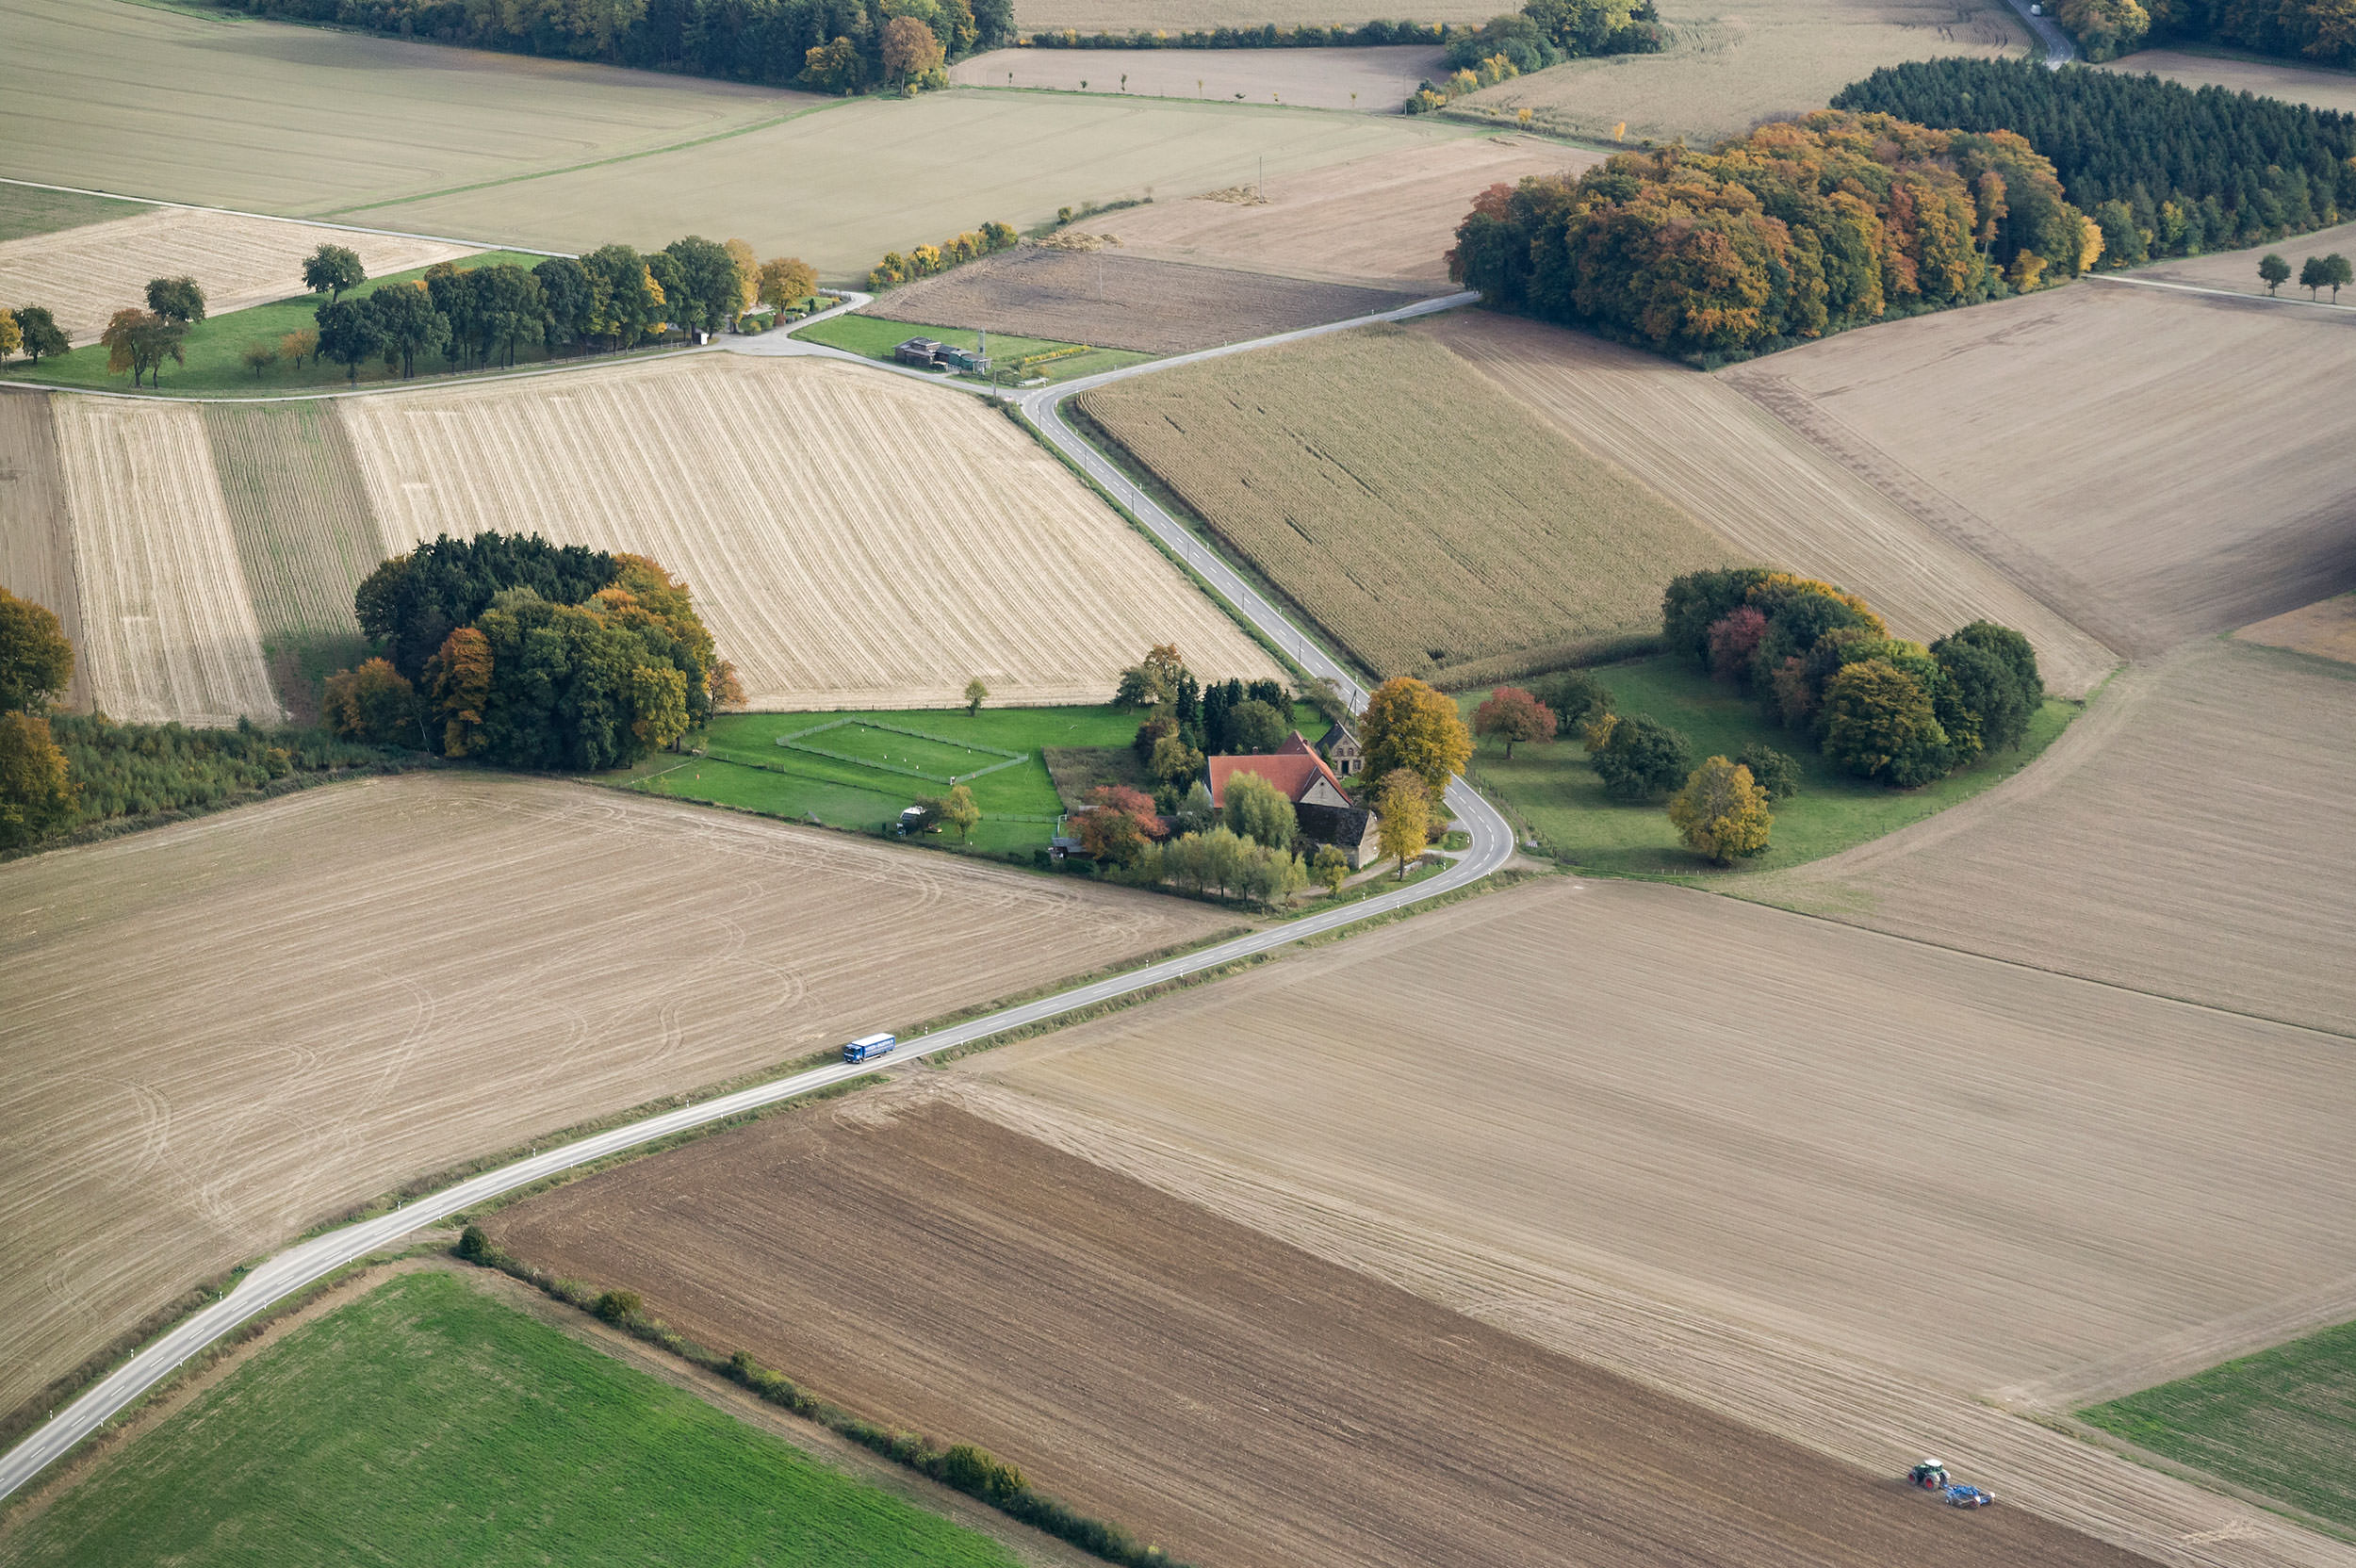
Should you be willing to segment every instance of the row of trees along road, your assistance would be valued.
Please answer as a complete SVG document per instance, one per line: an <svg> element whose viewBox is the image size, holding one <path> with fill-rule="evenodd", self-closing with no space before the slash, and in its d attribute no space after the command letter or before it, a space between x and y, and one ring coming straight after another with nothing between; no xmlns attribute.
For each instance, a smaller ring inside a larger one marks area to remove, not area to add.
<svg viewBox="0 0 2356 1568"><path fill-rule="evenodd" d="M2328 287L2331 292L2331 302L2336 304L2339 288L2356 281L2348 258L2337 252L2321 256L2311 255L2305 258L2297 275L2298 286L2308 288L2312 300L2315 300L2319 290ZM2269 253L2261 258L2257 270L2270 296L2275 295L2280 286L2292 279L2292 270L2287 261L2278 253Z"/></svg>

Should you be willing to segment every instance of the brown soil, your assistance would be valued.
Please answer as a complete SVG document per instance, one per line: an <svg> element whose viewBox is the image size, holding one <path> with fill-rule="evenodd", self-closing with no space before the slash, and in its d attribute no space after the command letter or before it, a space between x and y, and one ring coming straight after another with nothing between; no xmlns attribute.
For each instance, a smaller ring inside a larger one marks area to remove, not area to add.
<svg viewBox="0 0 2356 1568"><path fill-rule="evenodd" d="M59 461L50 396L42 393L0 394L0 587L54 611L77 650L82 645L80 597L74 564L72 529ZM78 659L65 703L72 708L87 710L90 700L90 686L85 662Z"/></svg>
<svg viewBox="0 0 2356 1568"><path fill-rule="evenodd" d="M2356 406L2340 394L2356 340L2356 309L2338 319L2330 314L2100 282L1863 329L1732 368L1724 378L2119 652L2142 658L2356 586L2356 476L2346 457L2356 432Z"/></svg>
<svg viewBox="0 0 2356 1568"><path fill-rule="evenodd" d="M2356 595L2340 595L2241 629L2235 635L2241 640L2286 648L2347 663L2356 663Z"/></svg>
<svg viewBox="0 0 2356 1568"><path fill-rule="evenodd" d="M2171 1562L2250 1565L2356 1562L2350 1549L2007 1412L2059 1414L2084 1391L2152 1380L2356 1314L2356 1182L2344 1151L2356 1106L2342 1038L2198 1008L1678 889L1555 877L1427 915L1134 1011L966 1059L947 1074L979 1113L1471 1316L1883 1475L1936 1452L2018 1506Z"/></svg>
<svg viewBox="0 0 2356 1568"><path fill-rule="evenodd" d="M581 786L438 773L337 786L102 845L56 852L0 867L0 1408L10 1407L185 1288L412 1178L583 1121L792 1060L863 1028L898 1026L1207 934L1230 922L1211 909Z"/></svg>
<svg viewBox="0 0 2356 1568"><path fill-rule="evenodd" d="M868 1102L716 1138L539 1198L493 1222L501 1244L555 1271L643 1291L650 1309L707 1344L741 1348L870 1415L990 1447L1085 1511L1118 1520L1185 1559L1225 1565L1653 1564L2133 1563L2137 1559L2013 1510L1969 1516L1477 1323L949 1107L919 1102L889 1109Z"/></svg>
<svg viewBox="0 0 2356 1568"><path fill-rule="evenodd" d="M1089 219L1088 227L1112 234L1131 254L1333 282L1434 291L1450 286L1446 258L1459 225L1482 189L1534 174L1576 173L1601 161L1600 155L1532 138L1500 136L1463 139L1384 153L1321 169L1272 174L1261 182ZM1238 192L1266 199L1236 202Z"/></svg>
<svg viewBox="0 0 2356 1568"><path fill-rule="evenodd" d="M973 328L1068 342L1157 352L1187 351L1396 308L1422 295L1302 281L1128 256L1114 249L1086 253L1041 246L1027 246L959 267L880 296L865 313L896 320ZM1091 218L1090 229L1109 227Z"/></svg>
<svg viewBox="0 0 2356 1568"><path fill-rule="evenodd" d="M1421 81L1446 75L1445 54L1437 47L1379 46L1366 47L1109 50L1013 47L974 56L950 68L951 80L961 85L1091 92L1130 98L1161 97L1218 103L1276 104L1383 114L1396 114Z"/></svg>

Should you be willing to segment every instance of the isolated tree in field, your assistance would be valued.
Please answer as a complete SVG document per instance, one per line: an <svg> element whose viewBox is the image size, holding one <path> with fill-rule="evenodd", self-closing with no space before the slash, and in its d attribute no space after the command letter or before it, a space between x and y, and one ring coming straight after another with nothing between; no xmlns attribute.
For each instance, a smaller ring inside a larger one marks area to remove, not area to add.
<svg viewBox="0 0 2356 1568"><path fill-rule="evenodd" d="M2332 302L2335 305L2337 294L2341 287L2356 281L2356 271L2351 271L2351 264L2345 255L2333 252L2321 258L2324 270L2323 284L2332 291ZM30 339L28 327L27 332L28 344Z"/></svg>
<svg viewBox="0 0 2356 1568"><path fill-rule="evenodd" d="M299 368L306 361L316 360L319 352L319 341L317 328L306 328L285 334L278 342L278 353L283 360Z"/></svg>
<svg viewBox="0 0 2356 1568"><path fill-rule="evenodd" d="M67 825L74 817L77 792L69 776L66 760L55 743L46 718L34 712L0 711L0 849L27 843Z"/></svg>
<svg viewBox="0 0 2356 1568"><path fill-rule="evenodd" d="M1676 790L1693 768L1690 744L1682 734L1642 713L1617 717L1604 732L1601 747L1590 743L1590 762L1610 796L1626 802L1656 798Z"/></svg>
<svg viewBox="0 0 2356 1568"><path fill-rule="evenodd" d="M280 351L276 345L266 341L250 342L240 352L240 361L254 371L257 380L279 360Z"/></svg>
<svg viewBox="0 0 2356 1568"><path fill-rule="evenodd" d="M941 66L944 57L941 44L932 28L912 16L893 17L884 27L879 49L887 82L898 84L908 82Z"/></svg>
<svg viewBox="0 0 2356 1568"><path fill-rule="evenodd" d="M758 294L760 302L781 310L790 308L815 294L819 280L813 267L798 258L783 257L768 260L759 269Z"/></svg>
<svg viewBox="0 0 2356 1568"><path fill-rule="evenodd" d="M203 321L205 317L205 297L203 288L191 276L152 279L146 286L146 298L149 310L184 327Z"/></svg>
<svg viewBox="0 0 2356 1568"><path fill-rule="evenodd" d="M1433 797L1443 794L1450 778L1464 769L1473 751L1473 739L1449 698L1419 679L1401 677L1384 682L1370 695L1360 731L1366 776L1379 780L1397 769L1407 768L1423 778Z"/></svg>
<svg viewBox="0 0 2356 1568"><path fill-rule="evenodd" d="M2287 262L2279 253L2269 253L2262 257L2258 265L2258 274L2266 285L2268 295L2274 295L2279 286L2291 277L2291 270Z"/></svg>
<svg viewBox="0 0 2356 1568"><path fill-rule="evenodd" d="M61 355L69 351L71 346L69 335L57 326L52 312L46 307L28 305L17 308L13 313L21 335L21 349L36 365L44 356Z"/></svg>
<svg viewBox="0 0 2356 1568"><path fill-rule="evenodd" d="M366 273L358 253L349 248L333 244L322 244L303 264L303 280L308 291L329 295L330 303L339 299L342 293L357 286L366 281Z"/></svg>
<svg viewBox="0 0 2356 1568"><path fill-rule="evenodd" d="M1231 775L1224 792L1225 825L1239 836L1274 848L1290 848L1296 835L1297 821L1292 802L1271 782L1254 774Z"/></svg>
<svg viewBox="0 0 2356 1568"><path fill-rule="evenodd" d="M1085 853L1102 863L1125 867L1137 859L1150 841L1150 831L1157 820L1153 800L1138 791L1121 786L1100 786L1091 792L1089 807L1072 816L1070 824Z"/></svg>
<svg viewBox="0 0 2356 1568"><path fill-rule="evenodd" d="M976 676L967 683L964 694L969 717L976 716L980 706L990 695L989 687Z"/></svg>
<svg viewBox="0 0 2356 1568"><path fill-rule="evenodd" d="M1513 744L1522 742L1551 742L1557 731L1556 714L1527 689L1503 686L1494 689L1491 697L1476 707L1473 728L1478 735L1502 737L1506 745L1506 760L1512 760Z"/></svg>
<svg viewBox="0 0 2356 1568"><path fill-rule="evenodd" d="M966 784L954 785L942 803L941 819L957 830L960 842L970 841L971 831L980 822L982 815L972 791Z"/></svg>
<svg viewBox="0 0 2356 1568"><path fill-rule="evenodd" d="M348 380L356 382L356 365L378 355L384 348L384 336L375 317L363 300L332 302L318 309L317 346L319 353L347 368Z"/></svg>
<svg viewBox="0 0 2356 1568"><path fill-rule="evenodd" d="M1334 844L1320 845L1310 862L1309 873L1311 880L1325 888L1329 895L1337 894L1350 874L1348 855Z"/></svg>
<svg viewBox="0 0 2356 1568"><path fill-rule="evenodd" d="M1667 813L1689 845L1723 866L1767 850L1773 820L1765 792L1759 788L1747 767L1715 755L1691 773L1683 788L1670 801Z"/></svg>
<svg viewBox="0 0 2356 1568"><path fill-rule="evenodd" d="M1937 718L1932 697L1920 680L1887 659L1875 658L1844 666L1826 683L1824 752L1829 759L1857 775L1902 788L1914 788L1946 773L1953 758L1949 739Z"/></svg>
<svg viewBox="0 0 2356 1568"><path fill-rule="evenodd" d="M74 653L57 616L47 606L18 597L0 586L0 711L42 711L69 686L74 667Z"/></svg>
<svg viewBox="0 0 2356 1568"><path fill-rule="evenodd" d="M23 346L23 334L16 316L12 311L0 306L0 364L15 355Z"/></svg>
<svg viewBox="0 0 2356 1568"><path fill-rule="evenodd" d="M160 365L167 359L185 365L183 343L188 328L184 324L156 313L129 308L116 312L99 340L108 351L109 372L132 371L136 387L144 376L153 382L159 379Z"/></svg>
<svg viewBox="0 0 2356 1568"><path fill-rule="evenodd" d="M413 378L416 359L419 353L432 351L450 339L450 318L436 308L426 287L395 285L380 288L362 302L380 336L383 351L388 364L397 362L402 380Z"/></svg>
<svg viewBox="0 0 2356 1568"><path fill-rule="evenodd" d="M1410 865L1423 854L1429 842L1432 821L1431 792L1423 776L1413 769L1401 767L1383 775L1374 801L1378 816L1378 842L1383 854L1399 861L1399 879L1403 879Z"/></svg>
<svg viewBox="0 0 2356 1568"><path fill-rule="evenodd" d="M2316 301L2321 288L2329 286L2331 280L2322 257L2311 255L2304 258L2298 279L2299 286L2310 288L2311 302Z"/></svg>

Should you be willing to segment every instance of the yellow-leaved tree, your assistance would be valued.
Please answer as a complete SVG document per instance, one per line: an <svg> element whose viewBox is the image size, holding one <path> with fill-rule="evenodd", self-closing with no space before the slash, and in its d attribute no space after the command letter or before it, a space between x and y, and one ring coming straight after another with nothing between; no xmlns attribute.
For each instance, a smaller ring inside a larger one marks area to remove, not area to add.
<svg viewBox="0 0 2356 1568"><path fill-rule="evenodd" d="M1773 820L1764 792L1758 787L1748 768L1723 756L1711 756L1690 775L1684 788L1669 802L1668 814L1691 846L1721 865L1730 865L1735 859L1756 856L1768 848Z"/></svg>
<svg viewBox="0 0 2356 1568"><path fill-rule="evenodd" d="M1419 776L1432 798L1443 794L1451 777L1463 770L1473 752L1473 737L1459 716L1453 701L1418 678L1400 677L1384 682L1371 694L1360 728L1366 776L1384 780L1395 770L1405 769Z"/></svg>
<svg viewBox="0 0 2356 1568"><path fill-rule="evenodd" d="M1403 880L1408 867L1424 853L1429 841L1431 823L1431 793L1422 776L1410 768L1397 768L1383 776L1374 802L1379 818L1378 840L1383 854L1399 861L1399 877Z"/></svg>

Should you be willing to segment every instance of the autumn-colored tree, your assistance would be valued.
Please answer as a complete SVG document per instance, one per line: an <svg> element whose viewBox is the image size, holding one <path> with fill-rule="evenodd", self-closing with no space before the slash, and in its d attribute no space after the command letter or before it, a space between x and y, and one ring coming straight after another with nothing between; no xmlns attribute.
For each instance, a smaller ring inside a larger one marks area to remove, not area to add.
<svg viewBox="0 0 2356 1568"><path fill-rule="evenodd" d="M1473 728L1478 735L1501 737L1506 744L1506 760L1511 760L1514 744L1521 742L1551 742L1558 728L1555 712L1528 690L1503 685L1493 690L1492 696L1476 707Z"/></svg>
<svg viewBox="0 0 2356 1568"><path fill-rule="evenodd" d="M55 743L46 718L35 712L0 711L0 847L18 847L69 825L74 812L78 793L69 776L66 760Z"/></svg>
<svg viewBox="0 0 2356 1568"><path fill-rule="evenodd" d="M1360 733L1366 776L1381 779L1397 769L1408 769L1423 778L1432 797L1444 793L1450 779L1464 769L1473 752L1473 739L1450 699L1421 680L1402 676L1382 683L1369 697Z"/></svg>
<svg viewBox="0 0 2356 1568"><path fill-rule="evenodd" d="M1148 770L1156 780L1165 785L1173 786L1199 774L1204 766L1203 753L1186 743L1182 735L1169 734L1156 739L1148 760Z"/></svg>
<svg viewBox="0 0 2356 1568"><path fill-rule="evenodd" d="M1350 874L1348 855L1334 844L1325 844L1318 848L1310 863L1309 874L1312 880L1324 887L1329 894L1337 894Z"/></svg>
<svg viewBox="0 0 2356 1568"><path fill-rule="evenodd" d="M24 335L15 313L4 307L0 307L0 362L4 362L20 351L24 344Z"/></svg>
<svg viewBox="0 0 2356 1568"><path fill-rule="evenodd" d="M781 309L792 307L816 293L819 280L814 268L798 258L774 258L762 264L758 275L758 297L761 302Z"/></svg>
<svg viewBox="0 0 2356 1568"><path fill-rule="evenodd" d="M724 242L723 250L733 265L736 289L731 307L726 314L732 317L750 307L758 300L761 265L752 245L744 239L731 237Z"/></svg>
<svg viewBox="0 0 2356 1568"><path fill-rule="evenodd" d="M1852 772L1906 789L1918 786L1948 771L1952 759L1950 740L1937 719L1931 694L1918 678L1886 658L1872 658L1843 666L1826 684L1824 706L1825 756Z"/></svg>
<svg viewBox="0 0 2356 1568"><path fill-rule="evenodd" d="M932 29L914 16L894 17L883 27L879 52L887 81L904 84L943 65L943 49Z"/></svg>
<svg viewBox="0 0 2356 1568"><path fill-rule="evenodd" d="M254 370L258 381L268 368L279 361L280 351L276 344L266 341L256 341L248 344L240 352L240 361Z"/></svg>
<svg viewBox="0 0 2356 1568"><path fill-rule="evenodd" d="M42 711L71 683L74 655L57 616L48 608L31 600L20 598L0 586L0 711Z"/></svg>
<svg viewBox="0 0 2356 1568"><path fill-rule="evenodd" d="M990 694L989 689L980 678L976 677L969 680L964 693L969 717L977 716L978 709Z"/></svg>
<svg viewBox="0 0 2356 1568"><path fill-rule="evenodd" d="M715 708L742 709L745 704L746 697L740 677L732 662L717 659L707 671L707 685L712 705Z"/></svg>
<svg viewBox="0 0 2356 1568"><path fill-rule="evenodd" d="M116 311L98 340L108 351L107 367L110 373L131 370L136 387L150 372L157 372L167 357L175 363L186 364L182 343L187 330L186 325L152 312L130 308Z"/></svg>
<svg viewBox="0 0 2356 1568"><path fill-rule="evenodd" d="M969 841L972 830L980 822L982 814L971 789L966 784L957 784L943 800L941 814L941 820L957 829L961 842Z"/></svg>
<svg viewBox="0 0 2356 1568"><path fill-rule="evenodd" d="M419 739L413 685L383 658L372 658L357 667L331 674L324 682L322 714L337 736L386 744L415 745Z"/></svg>
<svg viewBox="0 0 2356 1568"><path fill-rule="evenodd" d="M1414 769L1401 767L1383 775L1376 795L1378 818L1378 841L1383 854L1399 861L1399 877L1403 880L1409 867L1423 854L1429 842L1432 812L1432 793L1423 776Z"/></svg>
<svg viewBox="0 0 2356 1568"><path fill-rule="evenodd" d="M1071 825L1085 854L1105 864L1127 866L1142 853L1159 821L1152 799L1139 792L1123 786L1100 786L1092 792L1088 808L1071 817Z"/></svg>
<svg viewBox="0 0 2356 1568"><path fill-rule="evenodd" d="M489 645L480 629L464 626L451 631L426 669L426 679L435 710L443 720L443 751L450 759L468 756L487 708L494 677L494 662Z"/></svg>
<svg viewBox="0 0 2356 1568"><path fill-rule="evenodd" d="M281 335L278 346L279 356L287 363L299 368L306 361L316 361L319 351L319 335L317 329L303 329Z"/></svg>
<svg viewBox="0 0 2356 1568"><path fill-rule="evenodd" d="M2270 296L2274 295L2280 285L2291 278L2291 270L2286 260L2278 253L2269 252L2262 257L2258 265L2258 272Z"/></svg>
<svg viewBox="0 0 2356 1568"><path fill-rule="evenodd" d="M1752 659L1768 629L1768 617L1757 605L1744 604L1711 624L1708 633L1708 662L1711 674L1721 679L1740 683L1748 678Z"/></svg>
<svg viewBox="0 0 2356 1568"><path fill-rule="evenodd" d="M685 673L672 665L638 664L631 669L630 691L632 701L631 733L647 750L660 750L673 745L687 731L689 721Z"/></svg>
<svg viewBox="0 0 2356 1568"><path fill-rule="evenodd" d="M1765 792L1757 785L1748 767L1713 755L1693 770L1683 787L1670 801L1667 813L1690 845L1722 866L1763 852L1768 846L1773 819Z"/></svg>
<svg viewBox="0 0 2356 1568"><path fill-rule="evenodd" d="M1226 825L1237 835L1275 848L1290 848L1297 833L1297 817L1291 800L1270 781L1255 774L1240 773L1230 776L1222 793Z"/></svg>
<svg viewBox="0 0 2356 1568"><path fill-rule="evenodd" d="M838 36L831 42L808 49L805 55L804 68L799 80L801 85L815 91L846 94L858 92L865 81L864 63L857 44L847 36Z"/></svg>

